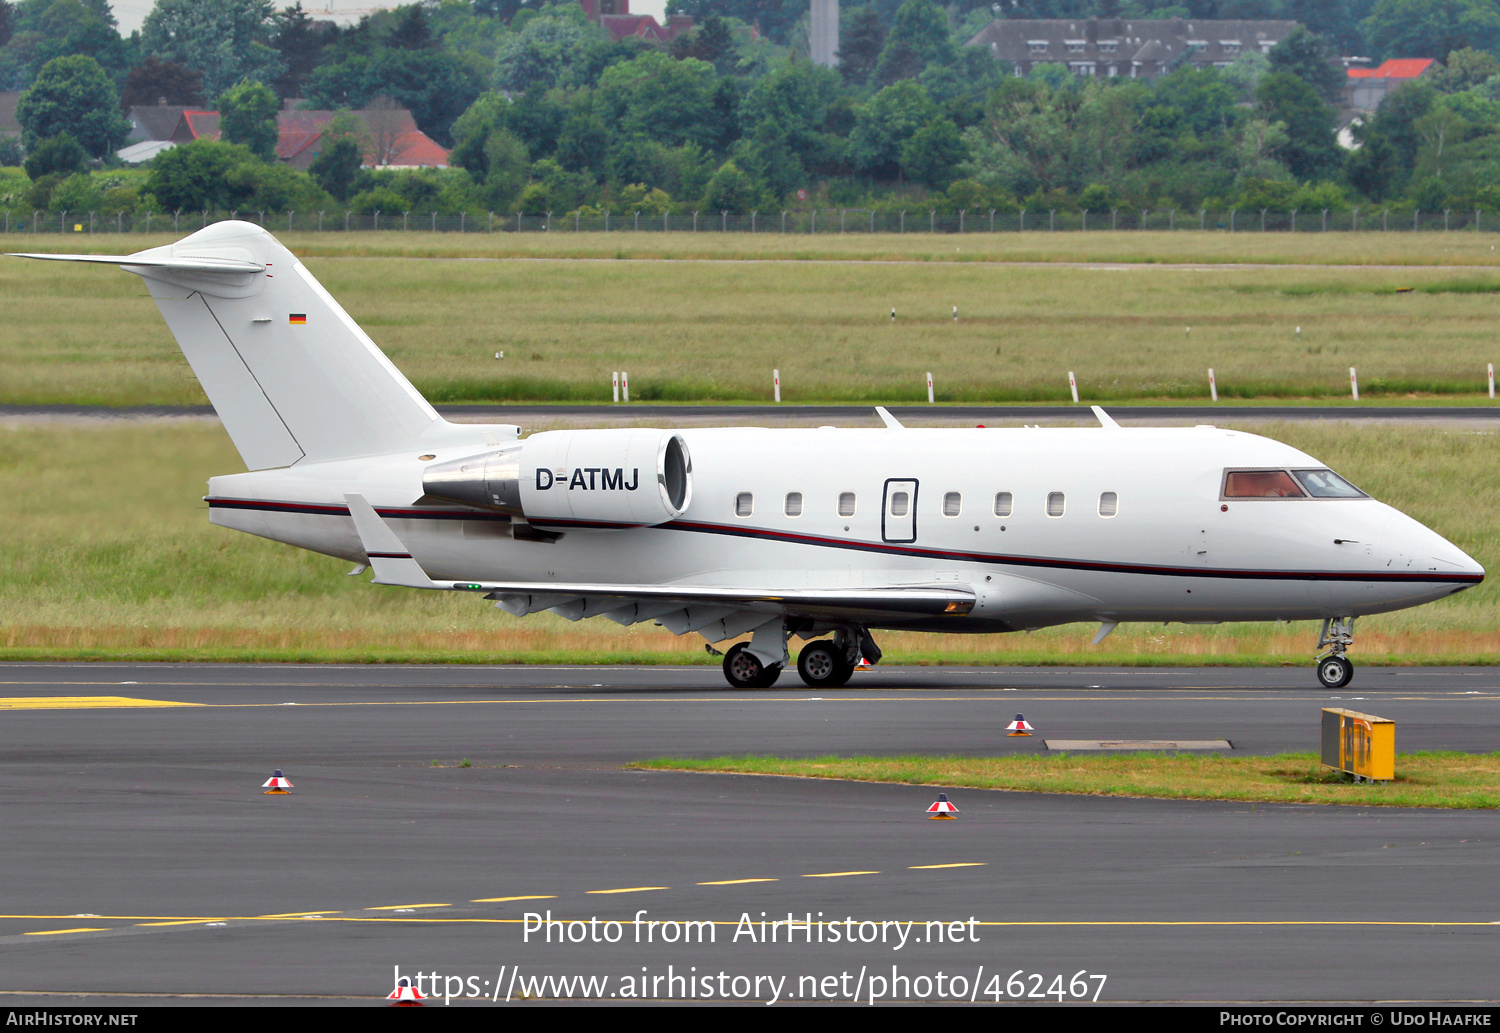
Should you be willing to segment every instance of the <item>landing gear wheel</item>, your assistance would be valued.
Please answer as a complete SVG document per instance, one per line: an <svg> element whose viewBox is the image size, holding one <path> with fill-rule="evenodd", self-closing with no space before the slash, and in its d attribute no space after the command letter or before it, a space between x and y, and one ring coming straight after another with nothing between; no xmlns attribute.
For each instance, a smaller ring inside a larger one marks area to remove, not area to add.
<svg viewBox="0 0 1500 1033"><path fill-rule="evenodd" d="M1341 688L1347 685L1352 679L1354 671L1353 665L1345 656L1337 655L1331 655L1321 660L1317 667L1317 675L1321 684L1327 689Z"/></svg>
<svg viewBox="0 0 1500 1033"><path fill-rule="evenodd" d="M848 683L854 670L854 665L847 661L844 650L840 648L831 640L822 640L809 643L800 650L797 665L799 675L806 685L813 688L838 688Z"/></svg>
<svg viewBox="0 0 1500 1033"><path fill-rule="evenodd" d="M748 643L741 642L730 648L725 655L723 662L723 671L726 679L732 687L742 689L767 688L773 685L779 677L782 669L782 665L766 666L747 649Z"/></svg>

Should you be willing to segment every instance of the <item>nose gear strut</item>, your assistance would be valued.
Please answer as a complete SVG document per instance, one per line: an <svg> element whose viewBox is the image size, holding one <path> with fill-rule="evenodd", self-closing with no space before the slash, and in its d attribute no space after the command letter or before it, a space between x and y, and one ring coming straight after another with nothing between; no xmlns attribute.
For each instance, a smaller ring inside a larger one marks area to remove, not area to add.
<svg viewBox="0 0 1500 1033"><path fill-rule="evenodd" d="M1342 688L1352 680L1354 668L1345 653L1353 641L1354 617L1324 618L1317 648L1324 651L1317 656L1317 675L1320 682L1325 688Z"/></svg>

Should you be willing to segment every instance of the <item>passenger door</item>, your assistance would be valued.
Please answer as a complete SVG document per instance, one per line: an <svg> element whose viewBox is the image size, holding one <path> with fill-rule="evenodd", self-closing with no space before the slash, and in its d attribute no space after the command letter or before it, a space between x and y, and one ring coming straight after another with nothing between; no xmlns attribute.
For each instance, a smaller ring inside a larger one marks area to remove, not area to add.
<svg viewBox="0 0 1500 1033"><path fill-rule="evenodd" d="M885 484L882 514L882 536L884 541L892 543L913 543L916 539L916 510L918 483L917 479L888 479Z"/></svg>

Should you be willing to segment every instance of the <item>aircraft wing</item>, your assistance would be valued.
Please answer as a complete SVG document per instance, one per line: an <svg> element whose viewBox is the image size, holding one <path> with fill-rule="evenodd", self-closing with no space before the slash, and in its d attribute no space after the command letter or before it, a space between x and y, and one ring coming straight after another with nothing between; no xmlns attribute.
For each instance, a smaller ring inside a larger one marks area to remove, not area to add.
<svg viewBox="0 0 1500 1033"><path fill-rule="evenodd" d="M655 620L676 634L698 631L713 642L745 633L773 618L789 614L863 622L967 615L977 602L973 590L961 584L874 587L870 588L784 590L680 584L652 584L462 581L434 581L421 568L398 537L361 495L344 496L375 575L373 583L430 589L480 592L516 617L546 609L573 621L601 615L623 625Z"/></svg>

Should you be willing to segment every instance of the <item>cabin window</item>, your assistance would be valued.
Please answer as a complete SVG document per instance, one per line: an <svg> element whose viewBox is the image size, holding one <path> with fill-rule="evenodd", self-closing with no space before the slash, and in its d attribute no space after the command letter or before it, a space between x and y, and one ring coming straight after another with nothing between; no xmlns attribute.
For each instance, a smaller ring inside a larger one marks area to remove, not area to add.
<svg viewBox="0 0 1500 1033"><path fill-rule="evenodd" d="M1368 496L1349 482L1332 471L1325 469L1316 470L1294 470L1293 474L1307 492L1315 498L1363 498Z"/></svg>
<svg viewBox="0 0 1500 1033"><path fill-rule="evenodd" d="M1104 492L1099 496L1098 509L1099 516L1106 518L1114 517L1118 511L1118 494L1114 492Z"/></svg>
<svg viewBox="0 0 1500 1033"><path fill-rule="evenodd" d="M1047 495L1046 510L1047 517L1063 517L1065 509L1065 494L1061 492L1052 492Z"/></svg>
<svg viewBox="0 0 1500 1033"><path fill-rule="evenodd" d="M784 514L788 517L801 517L803 510L803 496L801 492L790 492L785 496L784 507Z"/></svg>
<svg viewBox="0 0 1500 1033"><path fill-rule="evenodd" d="M994 498L994 505L993 510L996 517L1006 518L1011 516L1013 511L1013 493L1008 491L997 492Z"/></svg>
<svg viewBox="0 0 1500 1033"><path fill-rule="evenodd" d="M856 511L856 494L853 492L841 492L838 498L837 508L837 512L840 517L850 517L854 515Z"/></svg>
<svg viewBox="0 0 1500 1033"><path fill-rule="evenodd" d="M943 498L942 509L942 513L944 517L956 517L960 515L961 511L962 500L961 493L957 492L946 492Z"/></svg>
<svg viewBox="0 0 1500 1033"><path fill-rule="evenodd" d="M908 513L910 502L909 492L904 491L896 491L890 495L890 515L894 517L905 517Z"/></svg>
<svg viewBox="0 0 1500 1033"><path fill-rule="evenodd" d="M1285 470L1250 470L1246 471L1228 471L1225 476L1223 498L1303 498L1303 492L1294 479Z"/></svg>
<svg viewBox="0 0 1500 1033"><path fill-rule="evenodd" d="M749 517L753 514L754 504L753 493L749 492L741 492L736 495L735 504L735 515L742 518Z"/></svg>

